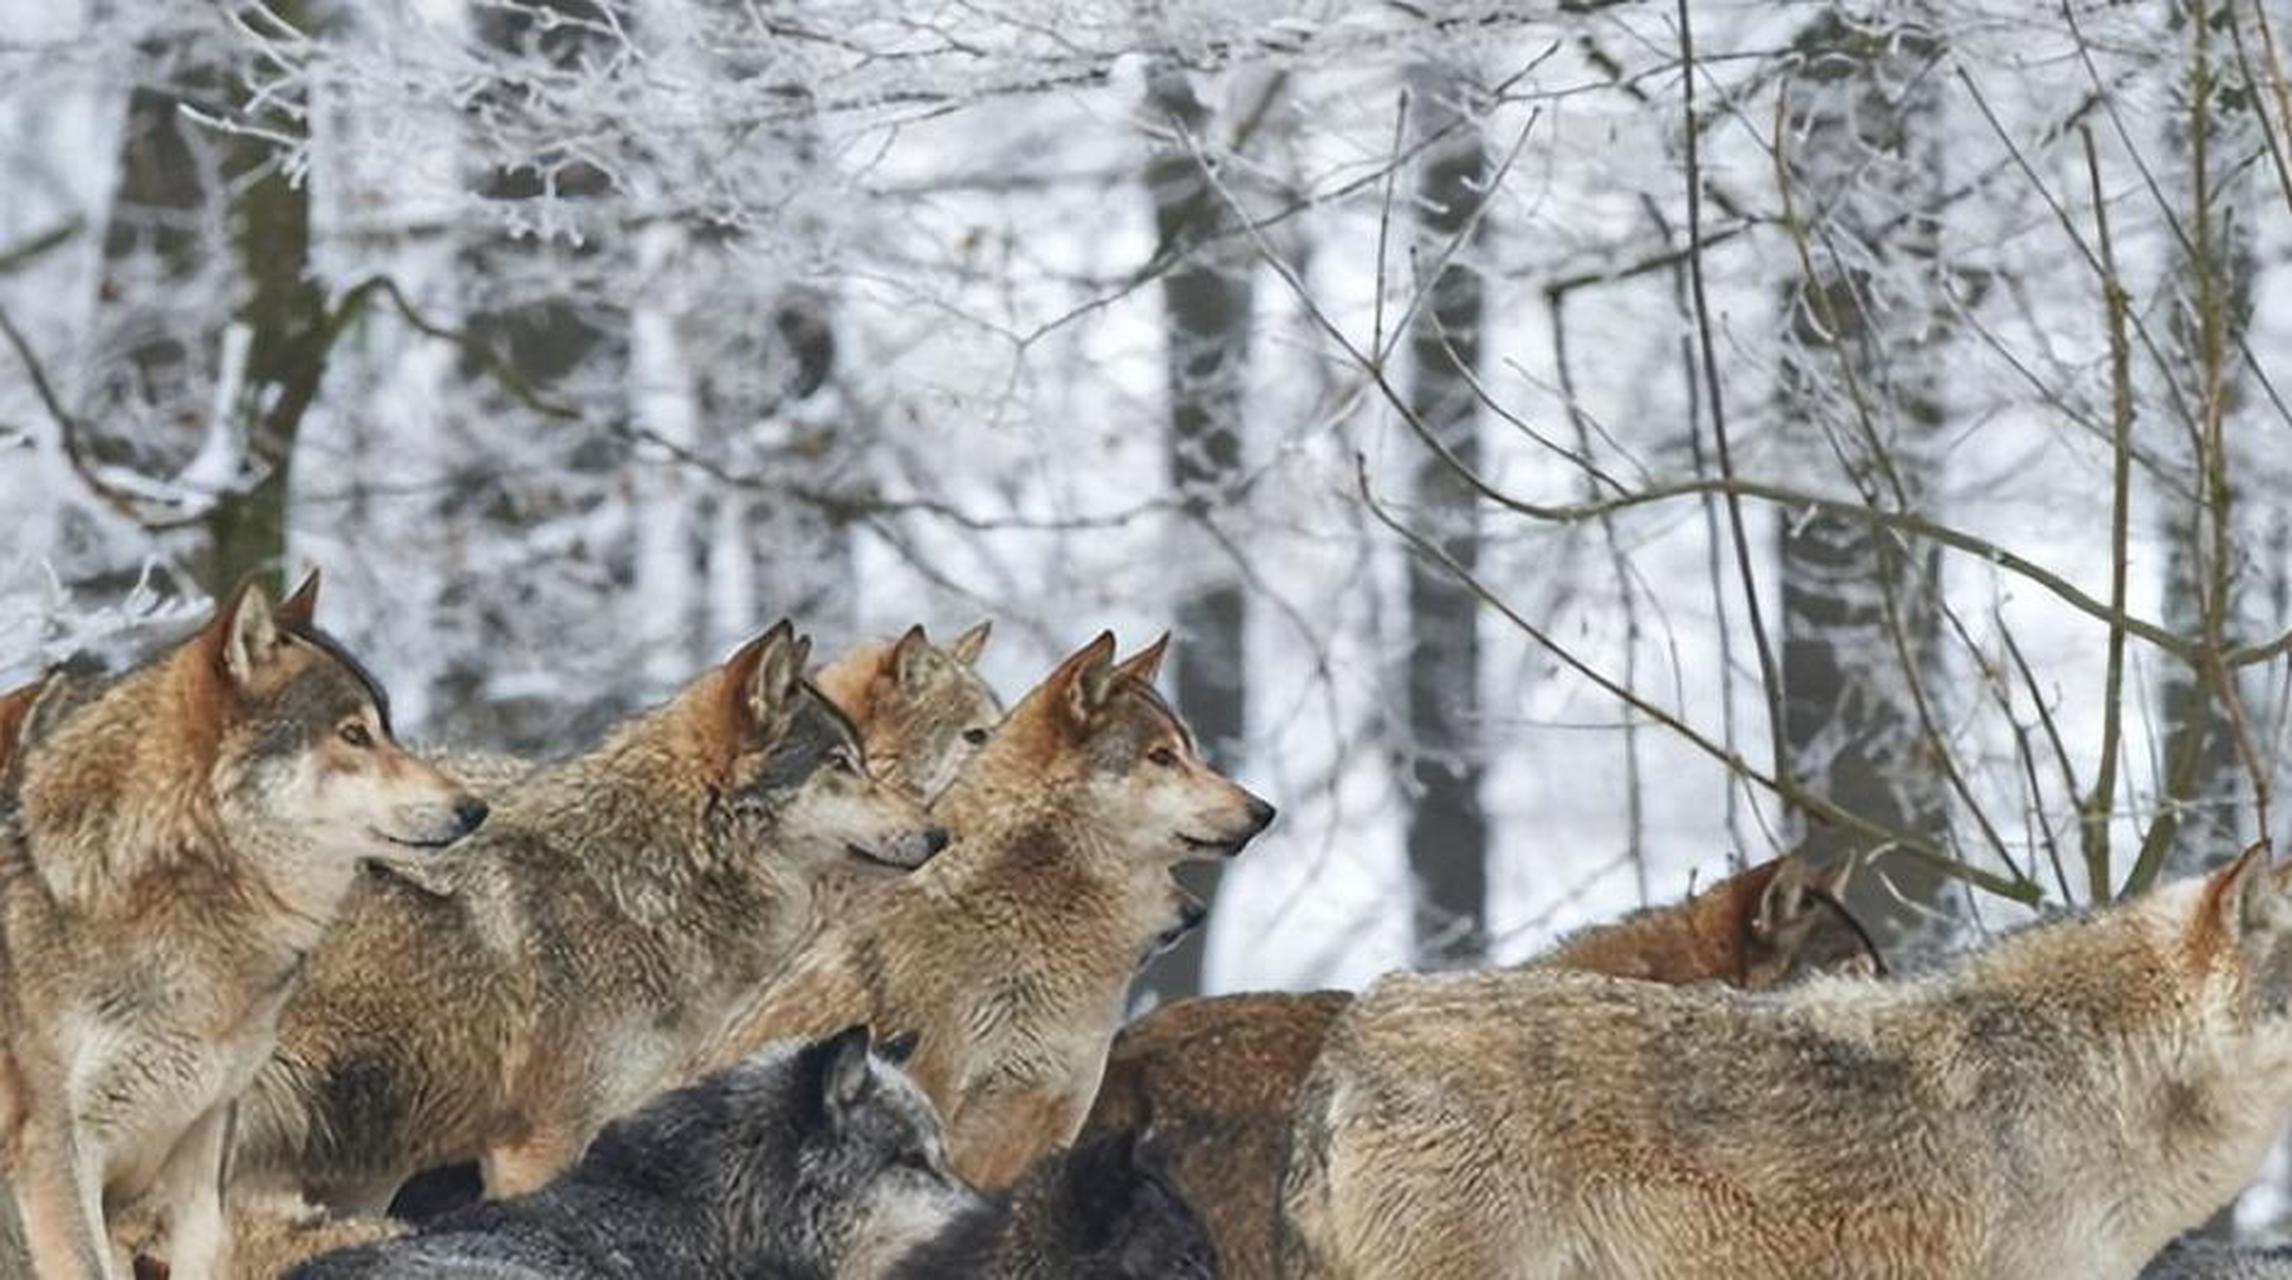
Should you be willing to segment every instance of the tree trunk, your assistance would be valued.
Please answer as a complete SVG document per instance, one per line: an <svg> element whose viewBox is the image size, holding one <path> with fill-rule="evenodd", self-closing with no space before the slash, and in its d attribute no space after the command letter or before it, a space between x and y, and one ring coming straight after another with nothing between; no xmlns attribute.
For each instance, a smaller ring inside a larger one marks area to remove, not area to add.
<svg viewBox="0 0 2292 1280"><path fill-rule="evenodd" d="M1934 445L1942 422L1943 319L1934 268L1940 178L1935 131L1938 38L1915 9L1868 26L1834 9L1817 17L1795 42L1800 64L1786 91L1793 206L1821 224L1804 228L1814 275L1788 285L1779 405L1788 466L1813 469L1838 460L1859 497L1876 506L1914 508L1928 495ZM1846 811L1947 848L1948 795L1935 741L1918 705L1938 692L1938 587L1934 549L1880 533L1866 522L1792 515L1780 532L1784 744L1793 776ZM1882 852L1853 885L1850 904L1889 941L1902 943L1959 900L1956 888L1926 864ZM1819 862L1873 854L1872 841L1819 823L1806 833L1805 850Z"/></svg>
<svg viewBox="0 0 2292 1280"><path fill-rule="evenodd" d="M1407 566L1409 644L1407 650L1408 767L1414 787L1407 828L1407 854L1418 894L1413 937L1421 961L1470 964L1486 951L1488 826L1480 794L1483 773L1479 727L1477 601L1468 589L1441 567L1412 556ZM1478 364L1485 305L1483 280L1474 257L1489 165L1479 122L1471 116L1465 80L1448 68L1427 65L1411 70L1411 127L1424 150L1417 177L1416 287L1430 291L1411 323L1410 410L1466 470L1479 466L1478 401L1471 379ZM1473 491L1464 476L1428 449L1414 468L1412 496L1419 523L1468 572L1478 565L1479 521Z"/></svg>
<svg viewBox="0 0 2292 1280"><path fill-rule="evenodd" d="M1189 521L1208 521L1229 500L1242 463L1241 433L1254 303L1249 260L1216 241L1234 228L1230 209L1196 155L1182 139L1162 145L1147 166L1145 179L1158 233L1158 258L1176 260L1160 277L1168 325L1165 383L1171 417L1168 454L1171 477ZM1176 606L1175 699L1214 765L1229 774L1238 768L1247 719L1244 688L1246 604L1240 584L1229 571L1202 571ZM1163 1001L1201 993L1207 930L1196 929L1146 973L1144 981ZM1210 114L1182 73L1167 67L1154 73L1153 105L1170 124L1207 148ZM1181 867L1178 880L1206 903L1213 902L1223 869L1215 863Z"/></svg>
<svg viewBox="0 0 2292 1280"><path fill-rule="evenodd" d="M2282 513L2240 501L2247 493L2270 491L2255 480L2275 446L2252 447L2265 429L2240 420L2246 399L2239 347L2250 326L2255 262L2249 231L2257 164L2248 163L2263 147L2251 85L2236 64L2228 5L2218 0L2181 0L2170 19L2190 57L2177 83L2169 142L2174 172L2167 187L2186 201L2177 214L2186 232L2167 284L2174 303L2168 330L2177 395L2165 415L2157 452L2176 463L2159 503L2167 552L2164 621L2175 634L2201 641L2209 634L2208 609L2219 595L2221 638L2227 644L2275 632L2265 569L2251 557L2280 535L2262 525ZM2229 720L2215 694L2186 665L2172 664L2161 682L2163 798L2152 839L2164 850L2169 875L2211 869L2233 856L2252 835L2246 779ZM2225 456L2216 474L2208 468L2209 451L2197 443L2217 413ZM2227 521L2227 545L2216 544L2216 518Z"/></svg>

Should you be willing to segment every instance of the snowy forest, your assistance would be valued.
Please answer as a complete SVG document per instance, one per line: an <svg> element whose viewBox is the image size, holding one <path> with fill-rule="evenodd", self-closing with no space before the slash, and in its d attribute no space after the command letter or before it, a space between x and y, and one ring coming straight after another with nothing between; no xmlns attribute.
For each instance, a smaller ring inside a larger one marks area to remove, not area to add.
<svg viewBox="0 0 2292 1280"><path fill-rule="evenodd" d="M2292 718L2292 20L2280 0L1895 0L1889 3L930 0L0 0L0 688L80 651L123 652L182 627L245 575L327 574L329 626L376 666L410 740L563 755L785 614L833 654L857 639L995 623L982 668L1009 699L1103 626L1131 645L1174 632L1167 687L1215 762L1282 806L1281 825L1218 877L1189 870L1210 926L1146 974L1144 996L1358 983L1390 968L1522 957L1560 933L1790 848L1858 863L1851 904L1905 958L2215 864L2277 832Z"/></svg>

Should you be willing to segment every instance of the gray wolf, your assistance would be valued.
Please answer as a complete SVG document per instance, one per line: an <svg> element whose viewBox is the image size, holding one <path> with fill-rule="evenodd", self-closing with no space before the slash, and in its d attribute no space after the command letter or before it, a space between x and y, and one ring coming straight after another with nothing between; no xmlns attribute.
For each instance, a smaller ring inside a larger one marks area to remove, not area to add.
<svg viewBox="0 0 2292 1280"><path fill-rule="evenodd" d="M942 793L984 744L1004 715L1001 701L975 669L992 629L982 621L943 648L932 644L921 624L911 627L894 642L861 644L814 672L814 683L862 728L863 742L879 777L930 802Z"/></svg>
<svg viewBox="0 0 2292 1280"><path fill-rule="evenodd" d="M269 1053L281 1005L297 990L305 966L367 860L399 861L456 842L484 820L485 805L394 743L384 693L364 668L312 624L317 575L276 608L258 585L244 585L201 631L159 657L112 680L75 680L67 706L51 714L45 701L17 721L38 721L11 768L12 849L0 878L0 926L7 940L7 1041L21 1086L22 1117L9 1142L8 1167L26 1244L41 1276L116 1276L106 1220L142 1196L156 1199L177 1276L202 1280L226 1264L228 1239L218 1192L229 1106Z"/></svg>
<svg viewBox="0 0 2292 1280"><path fill-rule="evenodd" d="M2254 1248L2209 1241L2184 1239L2167 1246L2140 1274L2142 1280L2292 1280L2292 1246Z"/></svg>
<svg viewBox="0 0 2292 1280"><path fill-rule="evenodd" d="M1206 1226L1171 1178L1160 1148L1130 1131L1100 1135L1039 1162L1006 1198L968 1215L941 1236L907 1256L894 1272L894 1280L1214 1280L1219 1274L1216 1251Z"/></svg>
<svg viewBox="0 0 2292 1280"><path fill-rule="evenodd" d="M559 1280L868 1280L888 1274L896 1260L978 1207L979 1198L950 1171L936 1116L919 1090L856 1027L812 1044L777 1046L693 1086L665 1094L604 1128L575 1165L536 1193L470 1207L393 1240L320 1257L289 1273L296 1280L370 1280L481 1276Z"/></svg>
<svg viewBox="0 0 2292 1280"><path fill-rule="evenodd" d="M1760 996L1548 970L1382 979L1335 1022L1300 1096L1283 1189L1281 1258L1287 1274L1362 1277L1800 1277L2131 1278L2172 1237L2202 1220L2252 1178L2292 1105L2292 886L2257 847L2215 876L2180 881L2083 919L2028 928L1929 976L1886 983L1828 977Z"/></svg>
<svg viewBox="0 0 2292 1280"><path fill-rule="evenodd" d="M1176 1001L1130 1024L1118 1034L1083 1136L1152 1126L1168 1140L1178 1183L1211 1225L1228 1280L1274 1276L1274 1232L1281 1170L1294 1100L1333 1021L1352 1003L1349 992L1259 993ZM1830 909L1850 873L1846 863L1830 873L1812 873L1798 856L1786 856L1758 864L1680 903L1652 907L1574 934L1529 963L1672 983L1723 981L1753 991L1795 975L1806 955L1852 955L1853 934Z"/></svg>
<svg viewBox="0 0 2292 1280"><path fill-rule="evenodd" d="M801 676L809 646L783 621L585 754L541 769L499 796L488 829L446 865L447 892L389 877L369 880L311 961L309 980L285 1010L277 1048L243 1101L237 1172L249 1187L297 1191L330 1208L378 1213L409 1174L478 1158L489 1195L535 1190L573 1161L601 1125L675 1082L663 1075L778 966L807 926L812 886L826 870L858 858L911 868L937 852L947 838L914 799L873 779L851 722Z"/></svg>
<svg viewBox="0 0 2292 1280"><path fill-rule="evenodd" d="M734 1018L688 1070L705 1071L775 1039L857 1021L921 1036L911 1072L944 1114L957 1170L983 1190L1007 1188L1036 1159L1073 1139L1094 1094L1128 986L1142 956L1185 909L1169 873L1180 861L1233 856L1272 820L1273 807L1207 766L1181 720L1152 687L1167 637L1122 664L1114 661L1114 637L1104 633L1065 661L1019 703L935 808L957 835L950 852L887 890L872 911L833 925Z"/></svg>

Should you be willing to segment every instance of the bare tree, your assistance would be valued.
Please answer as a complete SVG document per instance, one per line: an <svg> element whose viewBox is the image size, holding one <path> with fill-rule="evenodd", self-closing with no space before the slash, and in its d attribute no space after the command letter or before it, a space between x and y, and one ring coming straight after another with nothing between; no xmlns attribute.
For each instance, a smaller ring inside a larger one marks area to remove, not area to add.
<svg viewBox="0 0 2292 1280"><path fill-rule="evenodd" d="M1229 502L1242 470L1242 435L1254 300L1250 261L1231 250L1234 214L1211 169L1207 140L1213 113L1200 100L1186 74L1172 66L1161 66L1149 85L1152 106L1171 132L1148 161L1144 182L1153 207L1158 243L1149 271L1159 271L1167 325L1165 376L1169 409L1169 468L1185 520L1202 525ZM1175 608L1177 701L1215 765L1229 771L1237 766L1246 727L1244 680L1247 607L1241 584L1230 572L1210 571L1196 574ZM1205 934L1197 929L1147 974L1147 983L1165 1000L1195 994L1201 989ZM1179 880L1205 903L1213 901L1222 870L1214 863L1182 867ZM1257 121L1244 120L1232 142L1245 144Z"/></svg>
<svg viewBox="0 0 2292 1280"><path fill-rule="evenodd" d="M1940 40L1916 7L1870 23L1832 7L1800 32L1785 96L1786 159L1780 178L1803 221L1791 226L1803 270L1785 286L1786 321L1780 382L1782 437L1792 468L1843 474L1863 504L1918 512L1931 493L1934 449L1945 414L1941 377L1946 345L1934 274L1940 185L1934 68ZM1862 520L1816 513L1786 518L1781 527L1781 695L1787 767L1808 789L1886 829L1945 843L1950 813L1930 703L1936 687L1939 621L1936 550ZM1934 867L1885 854L1869 837L1816 821L1806 835L1807 852L1821 860L1877 854L1892 894L1873 876L1858 877L1856 906L1898 935L1915 923L1893 894L1920 906L1941 901L1948 883Z"/></svg>
<svg viewBox="0 0 2292 1280"><path fill-rule="evenodd" d="M1480 234L1490 165L1471 85L1455 68L1432 63L1410 70L1412 128L1422 151L1417 177L1415 268L1424 299L1411 320L1408 409L1457 464L1427 454L1416 463L1410 496L1429 535L1467 574L1478 564L1480 532L1476 497L1464 473L1479 465L1479 395L1475 385L1485 308L1484 281L1473 251ZM1413 789L1407 832L1407 854L1419 896L1415 926L1416 949L1427 960L1470 962L1486 948L1488 824L1480 793L1482 774L1480 732L1478 600L1451 570L1412 556L1407 571L1409 645L1406 650L1407 766Z"/></svg>

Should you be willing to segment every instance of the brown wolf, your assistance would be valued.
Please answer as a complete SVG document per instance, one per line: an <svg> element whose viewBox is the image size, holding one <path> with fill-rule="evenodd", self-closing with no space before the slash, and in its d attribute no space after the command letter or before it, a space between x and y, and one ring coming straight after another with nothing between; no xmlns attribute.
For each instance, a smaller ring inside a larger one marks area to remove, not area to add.
<svg viewBox="0 0 2292 1280"><path fill-rule="evenodd" d="M1257 993L1176 1001L1137 1020L1118 1035L1082 1138L1151 1126L1167 1139L1178 1184L1210 1224L1226 1280L1274 1276L1273 1244L1280 1176L1293 1102L1331 1024L1353 1000L1349 992L1307 993ZM1647 909L1573 935L1530 964L1676 983L1720 980L1751 990L1772 986L1794 971L1794 962L1809 949L1835 955L1830 934L1852 935L1810 887L1834 901L1846 882L1849 867L1814 877L1799 858L1788 855L1754 866L1681 903Z"/></svg>
<svg viewBox="0 0 2292 1280"><path fill-rule="evenodd" d="M928 801L936 799L984 744L1004 715L1000 699L974 669L992 630L982 621L944 648L931 644L922 625L913 626L896 641L861 644L818 670L813 682L861 727L864 744L879 777Z"/></svg>
<svg viewBox="0 0 2292 1280"><path fill-rule="evenodd" d="M366 859L398 859L460 839L485 817L485 806L392 741L385 697L364 669L312 625L317 576L275 610L259 586L244 586L204 629L159 658L114 680L81 683L68 710L42 719L13 769L13 852L0 879L7 947L7 1035L24 1105L7 1160L27 1246L40 1276L116 1275L106 1216L145 1194L161 1205L177 1274L193 1280L217 1274L228 1254L218 1188L229 1105L270 1051L279 1011Z"/></svg>
<svg viewBox="0 0 2292 1280"><path fill-rule="evenodd" d="M1761 997L1552 971L1384 978L1338 1020L1301 1094L1283 1190L1282 1260L1287 1274L1365 1277L1801 1277L2130 1278L2173 1236L2223 1205L2257 1170L2292 1104L2292 887L2257 848L2217 875L2175 883L2085 919L2032 927L1930 976L1888 983L1830 977Z"/></svg>
<svg viewBox="0 0 2292 1280"><path fill-rule="evenodd" d="M310 979L284 1016L278 1049L243 1102L239 1170L251 1185L289 1186L330 1207L379 1212L410 1173L479 1157L488 1193L511 1196L539 1186L571 1162L598 1127L672 1083L661 1077L779 964L808 920L810 887L824 869L856 857L912 867L930 857L947 839L915 800L872 779L852 724L801 676L808 647L784 621L586 754L542 769L501 796L486 832L451 862L446 895L393 879L370 881L312 960Z"/></svg>
<svg viewBox="0 0 2292 1280"><path fill-rule="evenodd" d="M1065 661L1019 703L937 807L958 836L950 853L889 889L872 912L829 927L697 1062L697 1072L723 1064L772 1039L819 1034L855 1020L921 1036L910 1070L945 1115L956 1168L983 1189L1004 1189L1038 1157L1073 1138L1096 1088L1129 981L1150 943L1172 925L1185 900L1171 891L1170 868L1185 860L1234 855L1271 820L1273 808L1204 764L1183 723L1151 686L1164 640L1117 666L1112 635L1104 634Z"/></svg>

